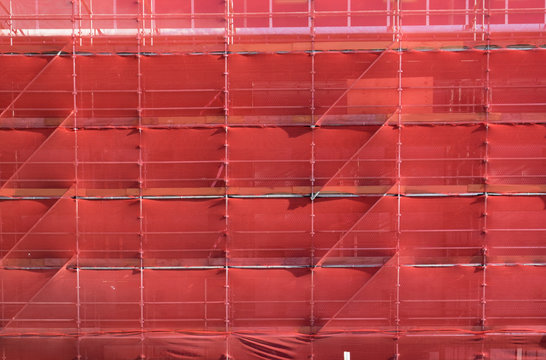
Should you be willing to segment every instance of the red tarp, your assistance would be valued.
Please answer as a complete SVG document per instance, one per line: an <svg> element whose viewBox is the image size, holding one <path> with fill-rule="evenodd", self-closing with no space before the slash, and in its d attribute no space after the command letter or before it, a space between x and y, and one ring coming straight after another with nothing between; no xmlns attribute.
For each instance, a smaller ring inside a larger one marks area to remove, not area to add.
<svg viewBox="0 0 546 360"><path fill-rule="evenodd" d="M0 350L2 359L128 359L269 359L342 359L345 351L354 359L391 360L535 360L546 358L546 121L545 1L469 1L199 0L140 0L45 2L33 0L0 0Z"/></svg>

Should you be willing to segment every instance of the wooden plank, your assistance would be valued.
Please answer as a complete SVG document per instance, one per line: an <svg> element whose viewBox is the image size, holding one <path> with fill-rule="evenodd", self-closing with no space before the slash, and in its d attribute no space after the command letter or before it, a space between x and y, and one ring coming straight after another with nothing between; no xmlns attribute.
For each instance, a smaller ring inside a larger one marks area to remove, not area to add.
<svg viewBox="0 0 546 360"><path fill-rule="evenodd" d="M450 113L428 112L426 113L402 113L401 118L402 123L428 124L430 125L450 123L456 124L479 123L485 122L486 118L485 113ZM224 126L224 116L174 116L172 117L143 117L141 124L145 127L189 128L193 127L197 128L207 126ZM296 125L307 126L312 125L312 116L308 114L298 114L294 115L279 115L245 116L239 115L229 116L228 122L230 126L250 125L292 126ZM525 113L509 113L491 112L487 121L494 124L546 123L546 113L541 112ZM57 117L45 118L11 118L6 116L0 124L0 128L6 128L10 129L17 128L24 129L51 128L59 126L62 119ZM329 122L336 125L375 125L383 123L390 114L360 114L337 114L328 116ZM96 121L84 118L79 118L78 125L84 128L93 128L116 129L116 124L104 124L99 117ZM118 126L122 128L138 128L138 122L131 121ZM396 125L396 121L390 121L388 125ZM72 127L66 125L60 127Z"/></svg>
<svg viewBox="0 0 546 360"><path fill-rule="evenodd" d="M491 193L546 193L546 185L519 184L513 185L502 185L465 184L461 185L425 185L413 186L403 185L399 187L402 194L428 194L432 195L441 194L453 195L464 194L482 193L486 190ZM138 197L140 192L138 188L106 189L93 189L79 188L77 194L73 189L68 192L66 188L7 188L0 191L0 196L7 197L60 197L66 192L66 196L95 197ZM311 195L311 186L285 186L283 187L228 187L228 195L254 196L283 195ZM198 188L146 188L142 190L143 196L224 196L227 190L223 187L200 187ZM398 187L391 185L372 185L370 186L329 186L320 193L324 195L330 195L334 194L343 195L370 195L397 194Z"/></svg>

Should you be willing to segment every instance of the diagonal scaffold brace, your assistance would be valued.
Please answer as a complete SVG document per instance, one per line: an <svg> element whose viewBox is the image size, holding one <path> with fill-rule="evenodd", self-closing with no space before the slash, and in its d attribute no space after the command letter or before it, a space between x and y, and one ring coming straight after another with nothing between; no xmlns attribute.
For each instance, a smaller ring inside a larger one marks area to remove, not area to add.
<svg viewBox="0 0 546 360"><path fill-rule="evenodd" d="M47 62L43 68L34 76L8 105L4 109L0 114L0 119L4 117L4 116L15 104L26 92L40 77L55 61L55 60L59 58L63 51L64 47L58 51L49 62Z"/></svg>
<svg viewBox="0 0 546 360"><path fill-rule="evenodd" d="M381 59L397 42L396 40L392 42L384 49L381 52L370 64L335 101L320 117L314 124L316 126L321 126L324 119L339 103L356 85L368 72L374 68L374 67Z"/></svg>

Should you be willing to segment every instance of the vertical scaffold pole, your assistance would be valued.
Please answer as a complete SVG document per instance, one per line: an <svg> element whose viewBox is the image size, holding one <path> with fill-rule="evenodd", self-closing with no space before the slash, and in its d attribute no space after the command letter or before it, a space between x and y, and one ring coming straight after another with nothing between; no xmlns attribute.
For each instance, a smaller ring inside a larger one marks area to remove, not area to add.
<svg viewBox="0 0 546 360"><path fill-rule="evenodd" d="M316 52L315 43L315 39L316 35L315 30L315 0L309 0L309 21L311 42L310 45L311 72L311 105L310 109L311 137L311 194L310 198L311 204L311 229L310 233L311 239L310 253L311 275L310 304L310 322L309 327L311 336L311 360L315 359L314 352L315 316L315 272L318 268L314 266L315 262L315 198L311 195L315 193L315 157L316 153L315 142L316 133L315 118L315 76L316 72L315 61Z"/></svg>
<svg viewBox="0 0 546 360"><path fill-rule="evenodd" d="M399 349L400 329L400 289L401 285L400 280L400 271L401 267L400 258L401 219L401 172L402 128L402 108L403 90L402 75L403 71L402 64L403 57L402 40L402 28L401 1L397 0L396 5L396 24L395 39L398 43L398 68L397 72L398 76L397 89L398 96L397 117L397 147L396 151L397 157L397 173L396 177L397 189L397 200L396 241L396 296L395 327L396 333L395 340L394 359L398 360L400 353Z"/></svg>
<svg viewBox="0 0 546 360"><path fill-rule="evenodd" d="M145 312L144 291L144 253L143 245L144 241L143 210L143 172L142 125L143 127L142 118L143 115L142 67L141 59L142 55L142 46L144 42L143 32L145 11L145 0L139 0L138 5L138 15L136 20L138 24L137 39L137 52L136 56L137 64L137 84L138 106L137 110L138 120L138 137L139 135L138 146L139 150L138 155L138 166L139 170L138 179L138 191L139 213L138 224L139 222L139 272L140 276L139 283L139 290L140 298L139 302L140 308L140 348L141 358L145 359L145 325L144 316Z"/></svg>
<svg viewBox="0 0 546 360"><path fill-rule="evenodd" d="M225 0L225 10L224 19L225 23L224 38L224 50L223 54L224 60L224 131L224 182L225 190L224 194L225 208L225 226L224 230L225 242L225 259L224 263L225 269L225 339L225 356L226 360L230 360L230 340L231 336L230 331L230 288L229 267L230 263L229 258L230 255L229 250L230 235L229 234L229 200L228 196L229 184L229 180L228 176L229 172L229 103L229 52L232 39L232 16L231 12L232 8L232 0Z"/></svg>
<svg viewBox="0 0 546 360"><path fill-rule="evenodd" d="M481 316L480 323L483 336L481 340L481 352L483 357L485 357L485 332L487 328L487 302L486 298L487 280L487 269L488 235L487 226L489 181L488 177L489 167L488 163L489 151L489 117L491 109L490 64L491 47L490 34L490 3L486 10L484 7L484 15L486 19L486 27L485 31L486 43L486 48L485 88L485 130L484 153L484 206L483 219L482 242L482 267L481 298Z"/></svg>
<svg viewBox="0 0 546 360"><path fill-rule="evenodd" d="M79 230L79 201L78 172L78 118L77 114L78 110L77 105L77 78L76 45L76 14L78 19L78 27L79 31L78 38L81 38L81 3L72 0L72 47L71 51L72 67L72 91L73 107L72 111L73 121L74 145L74 181L75 197L74 201L75 211L75 237L76 281L76 331L77 337L76 341L77 359L81 360L81 321L80 272L80 253Z"/></svg>

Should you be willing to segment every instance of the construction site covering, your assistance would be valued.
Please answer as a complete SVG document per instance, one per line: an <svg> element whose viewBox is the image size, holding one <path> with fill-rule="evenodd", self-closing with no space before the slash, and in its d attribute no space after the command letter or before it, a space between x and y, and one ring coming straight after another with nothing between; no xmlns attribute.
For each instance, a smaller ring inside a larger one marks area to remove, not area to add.
<svg viewBox="0 0 546 360"><path fill-rule="evenodd" d="M435 360L546 360L546 2L539 0L0 0L0 360L163 360L167 359L262 360Z"/></svg>

